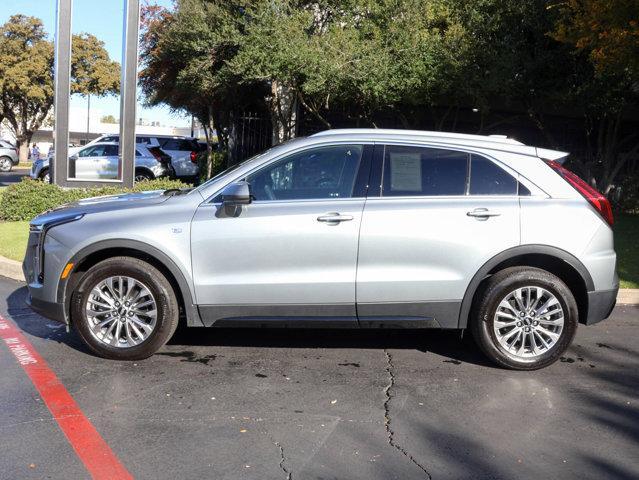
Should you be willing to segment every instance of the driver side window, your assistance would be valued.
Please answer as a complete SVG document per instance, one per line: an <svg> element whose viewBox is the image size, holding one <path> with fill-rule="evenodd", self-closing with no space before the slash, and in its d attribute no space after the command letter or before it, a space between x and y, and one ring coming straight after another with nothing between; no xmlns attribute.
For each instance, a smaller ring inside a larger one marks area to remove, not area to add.
<svg viewBox="0 0 639 480"><path fill-rule="evenodd" d="M251 187L251 192L256 201L348 198L352 196L358 169L362 155L363 145L333 145L308 149L284 158L250 175L246 179Z"/></svg>

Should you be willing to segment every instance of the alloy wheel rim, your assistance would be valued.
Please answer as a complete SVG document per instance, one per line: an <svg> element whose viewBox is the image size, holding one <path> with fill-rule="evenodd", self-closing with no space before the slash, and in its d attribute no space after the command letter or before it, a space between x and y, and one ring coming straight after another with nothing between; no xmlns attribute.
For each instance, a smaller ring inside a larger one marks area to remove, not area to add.
<svg viewBox="0 0 639 480"><path fill-rule="evenodd" d="M141 282L131 277L125 276L112 276L101 281L93 287L86 302L85 309L90 331L93 337L100 342L112 347L129 348L140 344L150 337L155 329L157 322L157 303L149 288Z"/></svg>
<svg viewBox="0 0 639 480"><path fill-rule="evenodd" d="M499 304L495 313L493 323L493 329L499 345L511 355L524 359L533 359L550 351L558 342L564 327L564 312L561 304L555 295L546 289L536 286L525 286L508 293Z"/></svg>
<svg viewBox="0 0 639 480"><path fill-rule="evenodd" d="M0 161L0 170L5 171L9 171L10 167L10 162L9 160L5 158Z"/></svg>

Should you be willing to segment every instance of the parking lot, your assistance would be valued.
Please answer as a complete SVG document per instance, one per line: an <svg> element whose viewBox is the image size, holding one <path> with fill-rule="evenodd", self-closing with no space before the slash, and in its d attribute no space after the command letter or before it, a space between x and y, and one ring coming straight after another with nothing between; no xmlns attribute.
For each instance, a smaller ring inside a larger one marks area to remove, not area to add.
<svg viewBox="0 0 639 480"><path fill-rule="evenodd" d="M1 315L19 329L53 371L127 471L135 478L363 479L480 478L638 478L637 443L639 439L639 351L636 340L639 307L617 307L611 319L594 327L580 328L574 343L562 361L540 372L515 372L498 369L487 363L474 346L454 333L397 331L182 330L160 353L145 361L125 363L102 360L86 352L73 333L30 312L24 304L26 290L22 283L0 279ZM5 342L0 347L0 391L2 448L0 478L89 478L89 473L57 424L33 385Z"/></svg>

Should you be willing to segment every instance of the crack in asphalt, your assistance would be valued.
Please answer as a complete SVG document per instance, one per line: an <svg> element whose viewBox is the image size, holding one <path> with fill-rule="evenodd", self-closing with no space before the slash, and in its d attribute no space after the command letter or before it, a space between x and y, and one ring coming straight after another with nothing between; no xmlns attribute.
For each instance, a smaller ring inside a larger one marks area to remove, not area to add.
<svg viewBox="0 0 639 480"><path fill-rule="evenodd" d="M292 480L292 472L288 470L288 469L285 465L285 457L284 450L280 443L275 441L274 440L274 444L278 447L280 456L280 460L279 465L280 469L286 474L286 480Z"/></svg>
<svg viewBox="0 0 639 480"><path fill-rule="evenodd" d="M391 392L395 384L394 366L392 361L392 357L388 350L384 348L384 352L386 360L386 369L389 379L389 383L383 390L385 396L384 407L384 424L387 435L388 443L406 457L426 475L429 480L432 480L432 476L423 465L418 462L410 453L395 441L395 433L391 427L390 406L390 402L393 396Z"/></svg>

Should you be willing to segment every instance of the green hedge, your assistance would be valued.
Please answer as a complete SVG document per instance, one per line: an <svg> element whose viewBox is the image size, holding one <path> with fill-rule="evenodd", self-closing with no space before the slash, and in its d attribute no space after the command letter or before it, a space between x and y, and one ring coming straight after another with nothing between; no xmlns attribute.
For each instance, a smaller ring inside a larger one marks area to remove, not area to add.
<svg viewBox="0 0 639 480"><path fill-rule="evenodd" d="M123 193L176 188L183 188L191 186L176 180L161 179L144 181L136 183L132 189L125 189L117 187L83 188L66 189L50 184L28 178L24 178L20 183L13 184L4 189L0 198L0 219L7 221L17 221L30 220L41 213L58 206L85 198Z"/></svg>

